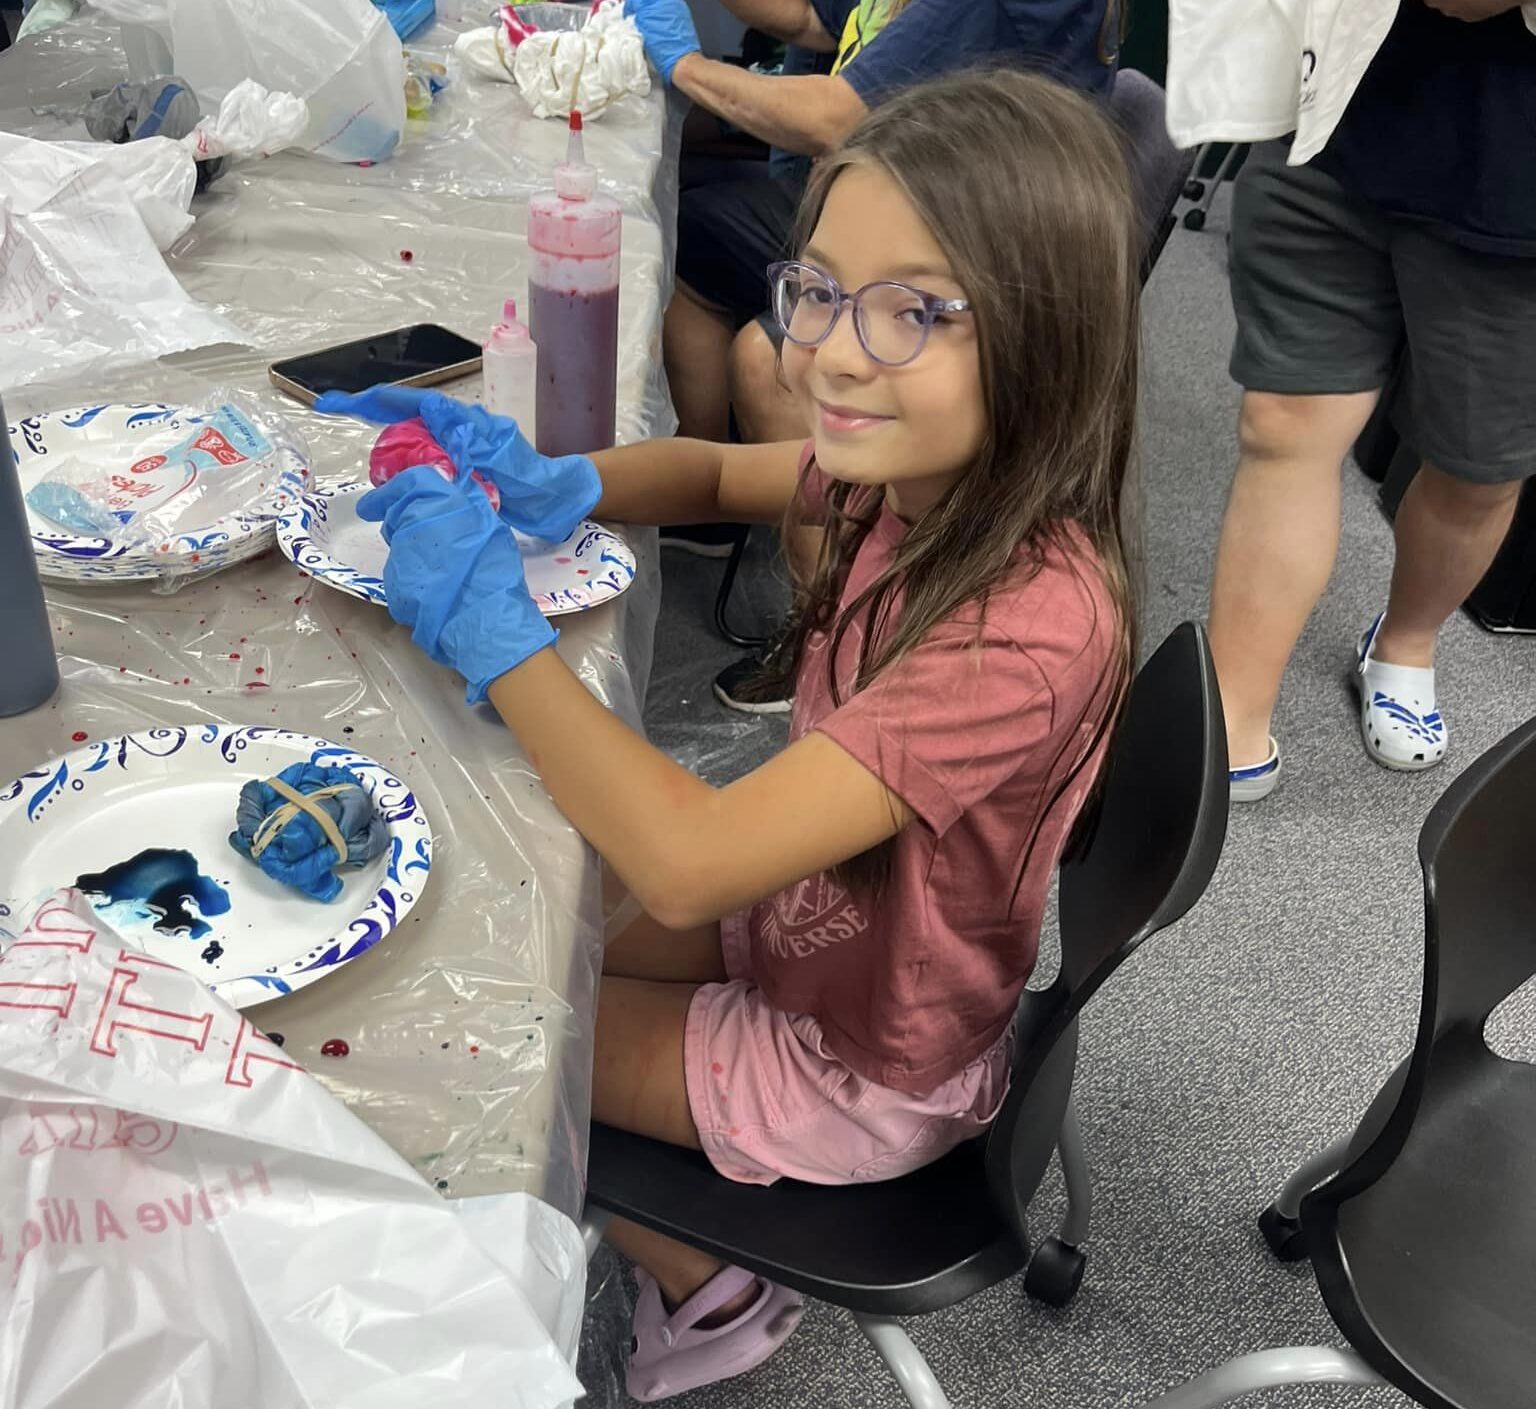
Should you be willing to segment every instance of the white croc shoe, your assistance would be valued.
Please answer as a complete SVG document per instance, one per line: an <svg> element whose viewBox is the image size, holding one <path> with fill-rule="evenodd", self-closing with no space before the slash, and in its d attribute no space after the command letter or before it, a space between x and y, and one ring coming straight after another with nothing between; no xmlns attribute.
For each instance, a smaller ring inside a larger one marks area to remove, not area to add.
<svg viewBox="0 0 1536 1409"><path fill-rule="evenodd" d="M1448 740L1446 725L1436 706L1434 669L1401 666L1373 660L1371 651L1384 614L1379 614L1360 639L1352 682L1360 697L1362 737L1367 753L1382 766L1399 771L1420 771L1437 765L1443 758Z"/></svg>
<svg viewBox="0 0 1536 1409"><path fill-rule="evenodd" d="M1281 759L1275 739L1270 736L1268 757L1261 763L1229 770L1229 798L1232 803L1251 803L1260 801L1268 797L1278 784L1281 774Z"/></svg>

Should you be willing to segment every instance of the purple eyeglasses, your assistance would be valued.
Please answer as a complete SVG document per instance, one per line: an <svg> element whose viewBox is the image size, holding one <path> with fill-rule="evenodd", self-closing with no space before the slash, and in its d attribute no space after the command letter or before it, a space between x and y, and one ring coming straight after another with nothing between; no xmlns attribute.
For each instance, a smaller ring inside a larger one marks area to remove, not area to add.
<svg viewBox="0 0 1536 1409"><path fill-rule="evenodd" d="M852 305L854 327L859 343L870 358L886 367L900 367L911 363L922 352L934 324L947 315L971 312L971 305L965 299L947 299L896 281L874 281L849 294L828 274L806 263L792 261L771 264L768 274L772 313L784 334L792 342L805 347L817 347L831 334L845 304Z"/></svg>

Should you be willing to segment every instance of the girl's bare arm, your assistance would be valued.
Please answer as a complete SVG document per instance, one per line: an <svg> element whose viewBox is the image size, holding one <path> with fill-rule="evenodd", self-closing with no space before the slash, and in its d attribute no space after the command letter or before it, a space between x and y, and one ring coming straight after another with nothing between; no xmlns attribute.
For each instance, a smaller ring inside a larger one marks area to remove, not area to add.
<svg viewBox="0 0 1536 1409"><path fill-rule="evenodd" d="M851 857L895 834L913 818L908 804L828 737L814 731L744 778L716 789L667 757L597 702L552 649L544 649L494 683L488 696L520 743L565 817L605 857L650 915L670 929L685 929L711 921Z"/></svg>
<svg viewBox="0 0 1536 1409"><path fill-rule="evenodd" d="M803 442L745 446L684 439L662 439L600 452L592 456L604 486L595 514L625 522L659 524L724 521L774 524L781 520L793 496Z"/></svg>

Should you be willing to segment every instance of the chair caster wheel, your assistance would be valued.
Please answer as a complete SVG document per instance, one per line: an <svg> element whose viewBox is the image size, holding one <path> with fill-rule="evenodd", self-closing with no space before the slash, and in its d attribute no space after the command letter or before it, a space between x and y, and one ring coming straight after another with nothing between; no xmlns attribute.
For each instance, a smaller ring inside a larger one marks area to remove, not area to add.
<svg viewBox="0 0 1536 1409"><path fill-rule="evenodd" d="M1258 1226L1272 1254L1279 1260L1286 1262L1297 1262L1307 1260L1308 1254L1299 1220L1282 1214L1276 1205L1272 1204L1261 1213L1258 1220Z"/></svg>
<svg viewBox="0 0 1536 1409"><path fill-rule="evenodd" d="M1191 201L1198 201L1205 195L1205 185L1203 180L1193 178L1185 182L1182 192L1183 197Z"/></svg>
<svg viewBox="0 0 1536 1409"><path fill-rule="evenodd" d="M1188 211L1183 218L1184 228L1193 231L1198 231L1204 228L1206 220L1206 212L1198 208Z"/></svg>
<svg viewBox="0 0 1536 1409"><path fill-rule="evenodd" d="M1031 1298L1053 1307L1064 1308L1072 1301L1079 1289L1084 1275L1086 1256L1080 1249L1064 1243L1053 1235L1045 1239L1036 1249L1027 1267L1024 1284L1026 1292Z"/></svg>

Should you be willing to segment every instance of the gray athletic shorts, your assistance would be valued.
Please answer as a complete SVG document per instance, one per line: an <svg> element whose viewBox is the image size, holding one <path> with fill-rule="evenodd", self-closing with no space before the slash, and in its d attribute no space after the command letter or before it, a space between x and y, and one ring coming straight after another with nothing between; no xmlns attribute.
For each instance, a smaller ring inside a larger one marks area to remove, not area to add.
<svg viewBox="0 0 1536 1409"><path fill-rule="evenodd" d="M1383 388L1406 345L1405 396L1395 412L1401 433L1426 459L1456 477L1489 484L1536 476L1536 260L1472 250L1409 220L1392 217L1350 194L1316 164L1286 166L1287 142L1256 144L1234 186L1230 284L1238 328L1230 365L1232 377L1248 390L1288 394L1343 394Z"/></svg>

